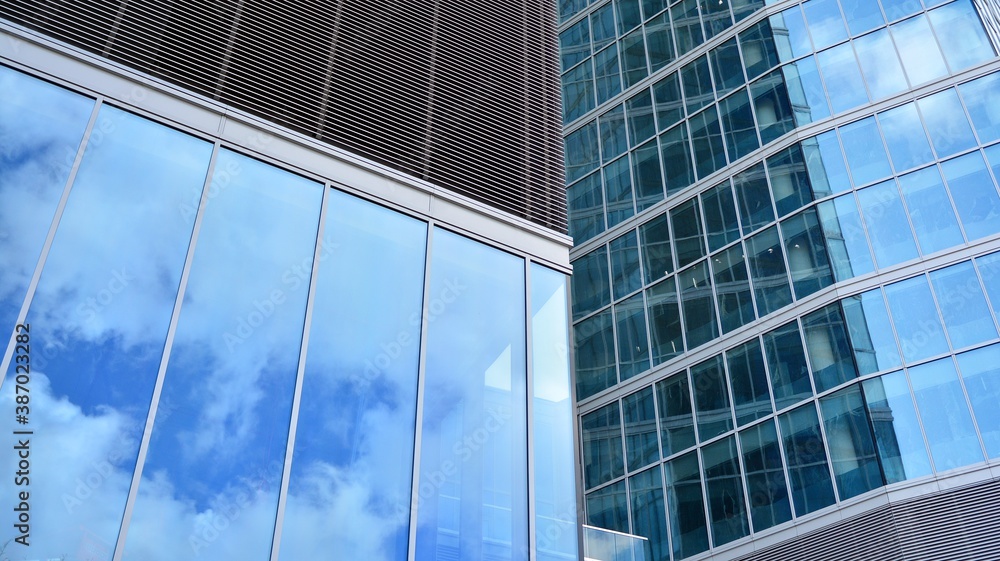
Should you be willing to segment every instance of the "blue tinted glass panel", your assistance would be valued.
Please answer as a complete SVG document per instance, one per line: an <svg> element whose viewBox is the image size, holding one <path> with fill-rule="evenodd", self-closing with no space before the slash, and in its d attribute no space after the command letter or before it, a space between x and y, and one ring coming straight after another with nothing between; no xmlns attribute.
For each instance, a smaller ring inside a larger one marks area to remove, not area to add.
<svg viewBox="0 0 1000 561"><path fill-rule="evenodd" d="M607 165L603 169L607 209L607 218L608 228L612 227L635 215L635 197L632 184L630 160L627 155ZM594 174L595 180L599 182L600 174ZM585 238L575 240L576 244L587 238Z"/></svg>
<svg viewBox="0 0 1000 561"><path fill-rule="evenodd" d="M949 357L912 368L908 371L921 420L925 430L935 468L938 472L984 461L984 457L969 410L968 404L952 359Z"/></svg>
<svg viewBox="0 0 1000 561"><path fill-rule="evenodd" d="M665 499L660 465L629 478L630 501L632 517L633 534L648 538L648 553L646 559L650 561L668 561L670 557L669 541L666 523Z"/></svg>
<svg viewBox="0 0 1000 561"><path fill-rule="evenodd" d="M691 138L698 177L702 179L726 165L725 144L723 138L716 106L712 105L704 111L690 118Z"/></svg>
<svg viewBox="0 0 1000 561"><path fill-rule="evenodd" d="M665 463L665 478L667 486L671 533L673 554L675 559L691 556L708 549L709 545L698 458L695 451Z"/></svg>
<svg viewBox="0 0 1000 561"><path fill-rule="evenodd" d="M885 20L877 2L870 0L839 0L844 13L851 35L857 35L885 24Z"/></svg>
<svg viewBox="0 0 1000 561"><path fill-rule="evenodd" d="M306 363L280 551L287 557L312 557L333 550L361 554L378 551L380 560L406 560L407 552L419 347L427 224L336 191L330 191L316 286ZM355 525L328 524L348 507L357 523L382 528L381 532L360 532ZM440 305L463 296L459 288L435 296Z"/></svg>
<svg viewBox="0 0 1000 561"><path fill-rule="evenodd" d="M873 271L874 267L867 239L858 210L857 203L853 194L847 194L830 201L824 201L817 208L823 233L825 237L834 274L837 281L843 281Z"/></svg>
<svg viewBox="0 0 1000 561"><path fill-rule="evenodd" d="M735 36L710 52L709 56L711 61L716 91L720 97L736 89L746 82Z"/></svg>
<svg viewBox="0 0 1000 561"><path fill-rule="evenodd" d="M743 55L743 62L747 77L752 79L778 65L780 61L770 21L765 20L739 34L739 41ZM805 40L808 44L808 35Z"/></svg>
<svg viewBox="0 0 1000 561"><path fill-rule="evenodd" d="M700 21L698 0L682 0L670 9L671 16L677 42L678 56L683 55L704 42L704 36Z"/></svg>
<svg viewBox="0 0 1000 561"><path fill-rule="evenodd" d="M889 27L911 86L922 84L947 74L947 68L941 53L935 41L928 40L933 35L925 16L921 15ZM907 0L917 5L916 10L921 9L915 0ZM896 18L890 15L889 20ZM888 0L882 0L883 4Z"/></svg>
<svg viewBox="0 0 1000 561"><path fill-rule="evenodd" d="M647 289L647 303L649 310L649 326L650 330L653 364L659 364L684 352L684 346L680 314L679 301L675 284L675 277L671 277Z"/></svg>
<svg viewBox="0 0 1000 561"><path fill-rule="evenodd" d="M706 254L703 231L697 199L692 199L687 202L671 210L670 217L673 228L678 266L683 267L699 259Z"/></svg>
<svg viewBox="0 0 1000 561"><path fill-rule="evenodd" d="M524 260L441 229L433 230L428 294L431 299L462 286L463 295L444 307L429 325L426 336L425 400L421 431L420 490L415 548L416 559L473 558L491 557L524 561L528 556L527 481L526 381ZM432 300L428 309L433 315L435 308Z"/></svg>
<svg viewBox="0 0 1000 561"><path fill-rule="evenodd" d="M678 274L684 319L685 333L688 349L692 349L715 338L719 335L714 303L714 298L707 263L704 261Z"/></svg>
<svg viewBox="0 0 1000 561"><path fill-rule="evenodd" d="M578 243L593 237L605 229L603 194L601 188L601 178L599 173L595 173L569 187L567 191L568 220L569 232ZM630 184L628 194L631 195ZM631 198L628 204L631 208Z"/></svg>
<svg viewBox="0 0 1000 561"><path fill-rule="evenodd" d="M621 70L617 43L612 43L609 47L595 54L593 59L594 67L597 103L601 104L622 92Z"/></svg>
<svg viewBox="0 0 1000 561"><path fill-rule="evenodd" d="M965 353L957 356L959 366L963 380L971 402L981 436L989 457L994 458L1000 456L1000 409L996 408L1000 400L1000 346L993 345Z"/></svg>
<svg viewBox="0 0 1000 561"><path fill-rule="evenodd" d="M741 426L771 413L772 409L762 350L759 340L755 338L749 342L726 352L726 357L732 388L737 425Z"/></svg>
<svg viewBox="0 0 1000 561"><path fill-rule="evenodd" d="M620 49L624 82L624 88L626 89L644 79L648 74L645 45L643 31L640 27L623 38L619 43Z"/></svg>
<svg viewBox="0 0 1000 561"><path fill-rule="evenodd" d="M609 2L590 14L591 30L592 40L595 51L613 42L617 36L613 3Z"/></svg>
<svg viewBox="0 0 1000 561"><path fill-rule="evenodd" d="M850 171L856 186L862 186L890 175L892 173L879 130L874 117L869 118L840 127L839 131Z"/></svg>
<svg viewBox="0 0 1000 561"><path fill-rule="evenodd" d="M939 158L944 158L977 145L974 135L956 91L952 88L939 93L919 99L917 103L922 114L934 148Z"/></svg>
<svg viewBox="0 0 1000 561"><path fill-rule="evenodd" d="M931 466L906 377L903 372L900 371L865 381L863 385L866 407L871 420L879 456L881 460L885 478L887 483L894 483L931 474Z"/></svg>
<svg viewBox="0 0 1000 561"><path fill-rule="evenodd" d="M931 272L930 277L953 349L959 349L997 337L997 331L988 307L977 275L971 262L967 261L947 268Z"/></svg>
<svg viewBox="0 0 1000 561"><path fill-rule="evenodd" d="M749 96L746 89L743 89L721 101L719 105L726 144L729 152L729 161L735 161L755 150L760 146L755 123L752 112Z"/></svg>
<svg viewBox="0 0 1000 561"><path fill-rule="evenodd" d="M812 0L801 5L808 23L809 30L816 50L820 50L847 38L847 30L837 0Z"/></svg>
<svg viewBox="0 0 1000 561"><path fill-rule="evenodd" d="M732 26L732 16L730 12L729 3L727 0L703 0L700 8L703 15L706 35L706 39L710 38L722 32Z"/></svg>
<svg viewBox="0 0 1000 561"><path fill-rule="evenodd" d="M830 110L817 65L814 57L808 57L782 67L782 72L787 85L788 94L792 105L796 124L802 126L829 116Z"/></svg>
<svg viewBox="0 0 1000 561"><path fill-rule="evenodd" d="M734 435L702 448L710 521L714 546L718 546L748 535L750 531L744 501L743 487L735 436Z"/></svg>
<svg viewBox="0 0 1000 561"><path fill-rule="evenodd" d="M909 363L949 351L948 347L933 298L925 276L920 276L908 280L895 283L885 287L885 294L901 346L904 362Z"/></svg>
<svg viewBox="0 0 1000 561"><path fill-rule="evenodd" d="M645 24L645 38L651 71L655 72L673 61L676 57L673 42L673 35L668 12L665 12Z"/></svg>
<svg viewBox="0 0 1000 561"><path fill-rule="evenodd" d="M817 54L817 61L822 73L834 114L842 112L868 102L865 86L852 48L850 43L845 43Z"/></svg>
<svg viewBox="0 0 1000 561"><path fill-rule="evenodd" d="M615 306L615 312L619 355L618 353L620 379L623 381L648 369L650 365L649 360L649 348L646 329L645 306L641 292Z"/></svg>
<svg viewBox="0 0 1000 561"><path fill-rule="evenodd" d="M699 441L704 442L731 430L733 426L733 419L722 356L721 354L691 367L691 376L694 389L695 407L697 415Z"/></svg>
<svg viewBox="0 0 1000 561"><path fill-rule="evenodd" d="M861 375L868 374L901 366L901 359L881 290L876 289L844 299L841 301L849 332L856 365Z"/></svg>
<svg viewBox="0 0 1000 561"><path fill-rule="evenodd" d="M641 23L642 17L639 0L615 0L615 5L618 18L618 24L619 34L623 34Z"/></svg>
<svg viewBox="0 0 1000 561"><path fill-rule="evenodd" d="M965 231L967 239L971 241L997 233L1000 229L1000 198L997 194L996 187L985 166L982 156L979 152L973 152L941 164L942 170Z"/></svg>
<svg viewBox="0 0 1000 561"><path fill-rule="evenodd" d="M799 6L793 6L774 15L768 19L773 35L779 58L783 62L814 52L802 10Z"/></svg>
<svg viewBox="0 0 1000 561"><path fill-rule="evenodd" d="M652 97L648 88L646 88L636 95L626 101L628 120L628 126L631 145L636 145L642 142L656 134Z"/></svg>
<svg viewBox="0 0 1000 561"><path fill-rule="evenodd" d="M125 547L126 555L141 559L177 559L159 546L165 540L186 545L197 535L201 552L222 556L234 551L240 559L269 559L288 433L308 291L309 268L314 256L323 186L230 151L219 152L212 184L227 186L207 200L159 402L176 405L157 411ZM227 505L238 505L248 514L234 519L232 527L213 538L203 520ZM183 522L162 526L164 510L186 513ZM389 533L379 547L400 547L402 534ZM385 491L407 493L410 484L404 481L401 489L385 482ZM386 508L395 513L395 504Z"/></svg>
<svg viewBox="0 0 1000 561"><path fill-rule="evenodd" d="M652 385L642 390L626 397L622 401L622 405L625 423L624 428L625 436L626 464L629 471L634 471L660 459L657 431L657 422Z"/></svg>
<svg viewBox="0 0 1000 561"><path fill-rule="evenodd" d="M591 53L590 28L586 18L559 34L560 49L562 69L566 70L590 56Z"/></svg>
<svg viewBox="0 0 1000 561"><path fill-rule="evenodd" d="M640 271L638 245L635 230L630 232L612 241L609 245L611 261L612 283L615 299L619 299L641 287L642 279Z"/></svg>
<svg viewBox="0 0 1000 561"><path fill-rule="evenodd" d="M531 267L532 348L533 402L533 438L535 494L534 502L537 559L541 561L555 561L578 556L576 479L568 475L575 473L574 450L574 421L570 365L568 350L568 305L566 276L533 263Z"/></svg>
<svg viewBox="0 0 1000 561"><path fill-rule="evenodd" d="M562 76L563 106L563 123L568 123L577 119L595 107L594 72L591 63L588 59Z"/></svg>
<svg viewBox="0 0 1000 561"><path fill-rule="evenodd" d="M663 182L661 171L659 153L656 138L635 150L632 154L633 173L637 198L637 210L641 211L664 199Z"/></svg>
<svg viewBox="0 0 1000 561"><path fill-rule="evenodd" d="M758 164L734 177L734 186L739 206L743 234L745 235L773 221L775 217L772 205L771 196L764 170L763 164Z"/></svg>
<svg viewBox="0 0 1000 561"><path fill-rule="evenodd" d="M995 313L1000 307L1000 253L994 253L975 260L981 275L982 281L991 305Z"/></svg>
<svg viewBox="0 0 1000 561"><path fill-rule="evenodd" d="M786 253L788 257L789 269L796 298L802 298L834 283L833 271L831 267L824 232L820 225L818 214L814 207L787 218L780 223L781 235L784 240Z"/></svg>
<svg viewBox="0 0 1000 561"><path fill-rule="evenodd" d="M758 80L750 85L750 92L753 102L758 124L762 145L766 145L794 128L794 115L783 75L780 70L776 70Z"/></svg>
<svg viewBox="0 0 1000 561"><path fill-rule="evenodd" d="M584 399L616 384L617 380L615 345L611 310L609 309L574 326L574 335L575 369L578 401Z"/></svg>
<svg viewBox="0 0 1000 561"><path fill-rule="evenodd" d="M663 171L666 183L667 194L673 193L689 186L694 182L694 171L691 159L691 150L688 140L687 124L682 123L660 135L661 151L661 157L664 167Z"/></svg>
<svg viewBox="0 0 1000 561"><path fill-rule="evenodd" d="M622 532L628 532L629 528L628 511L628 499L625 486L624 480L586 495L587 515L587 523L595 527Z"/></svg>
<svg viewBox="0 0 1000 561"><path fill-rule="evenodd" d="M773 420L768 420L739 433L741 447L746 474L747 492L749 496L751 518L754 530L758 532L790 520L792 516L781 453Z"/></svg>
<svg viewBox="0 0 1000 561"><path fill-rule="evenodd" d="M572 265L574 270L572 288L574 319L578 319L611 302L609 279L609 268L606 248L602 247L573 262Z"/></svg>
<svg viewBox="0 0 1000 561"><path fill-rule="evenodd" d="M624 474L623 449L619 403L616 401L593 412L582 416L583 457L586 488L591 488L616 478Z"/></svg>
<svg viewBox="0 0 1000 561"><path fill-rule="evenodd" d="M658 127L661 131L673 125L682 119L684 115L684 109L678 74L675 72L668 75L654 84L653 90Z"/></svg>
<svg viewBox="0 0 1000 561"><path fill-rule="evenodd" d="M986 143L1000 139L1000 106L997 102L997 93L1000 89L1000 73L994 73L959 86L959 90L969 113L981 143Z"/></svg>
<svg viewBox="0 0 1000 561"><path fill-rule="evenodd" d="M753 14L757 10L763 8L765 4L764 0L731 0L731 7L733 11L734 17L737 23Z"/></svg>
<svg viewBox="0 0 1000 561"><path fill-rule="evenodd" d="M691 400L686 372L682 372L656 384L656 394L663 456L668 457L695 444L695 434Z"/></svg>
<svg viewBox="0 0 1000 561"><path fill-rule="evenodd" d="M818 197L840 192L850 189L851 185L840 144L835 131L829 131L802 141L801 146L808 170L808 175L814 192Z"/></svg>
<svg viewBox="0 0 1000 561"><path fill-rule="evenodd" d="M907 206L910 218L923 254L928 254L962 244L964 240L947 192L944 187L938 167L933 166L901 177L898 181Z"/></svg>
<svg viewBox="0 0 1000 561"><path fill-rule="evenodd" d="M739 228L734 200L730 184L728 180L701 195L702 205L705 215L708 244L710 252L717 250L740 237Z"/></svg>
<svg viewBox="0 0 1000 561"><path fill-rule="evenodd" d="M894 181L890 180L867 188L857 192L868 233L878 266L884 268L917 257L917 250L897 187Z"/></svg>
<svg viewBox="0 0 1000 561"><path fill-rule="evenodd" d="M908 16L920 11L922 7L919 0L879 0L887 16L889 21L893 21L902 17Z"/></svg>
<svg viewBox="0 0 1000 561"><path fill-rule="evenodd" d="M605 163L617 157L626 151L629 145L626 129L626 125L624 111L624 105L621 104L600 116L598 120L600 129L600 136L602 159Z"/></svg>
<svg viewBox="0 0 1000 561"><path fill-rule="evenodd" d="M639 227L639 231L643 262L645 283L647 284L672 272L673 268L672 250L670 240L669 226L666 214L662 214Z"/></svg>
<svg viewBox="0 0 1000 561"><path fill-rule="evenodd" d="M758 311L758 315L762 317L792 302L792 298L788 278L776 227L771 227L746 240L747 253L749 260L750 272L753 283Z"/></svg>
<svg viewBox="0 0 1000 561"><path fill-rule="evenodd" d="M928 12L928 16L935 31L939 44L953 73L991 59L996 55L987 37L980 19L970 0L958 0Z"/></svg>
<svg viewBox="0 0 1000 561"><path fill-rule="evenodd" d="M718 304L723 333L731 331L754 320L755 316L745 256L742 245L738 244L711 258Z"/></svg>
<svg viewBox="0 0 1000 561"><path fill-rule="evenodd" d="M30 449L29 487L15 485L17 440L12 440L4 457L11 470L0 486L9 501L10 524L16 520L12 510L19 492L29 492L30 525L29 547L9 542L8 556L45 559L76 552L82 543L116 543L180 279L211 154L211 144L105 105L101 107L25 320L29 324L27 349L14 349L0 396L6 427L34 431ZM44 238L94 103L3 71L0 86L8 96L0 110L0 179L4 235L0 235L5 267L3 282L4 329L10 337ZM175 542L178 549L148 557L155 560L188 556L187 533ZM15 395L29 395L28 412L16 410ZM92 553L94 560L111 561L111 548ZM29 417L27 424L14 424L16 411ZM198 384L199 401L211 400L202 384ZM25 87L9 93L12 83ZM161 412L175 404L160 403ZM193 522L194 512L181 523Z"/></svg>
<svg viewBox="0 0 1000 561"><path fill-rule="evenodd" d="M680 72L687 111L690 115L714 100L714 92L707 54L682 67Z"/></svg>
<svg viewBox="0 0 1000 561"><path fill-rule="evenodd" d="M559 0L559 8L560 22L568 19L576 13L584 9L587 5L587 0Z"/></svg>
<svg viewBox="0 0 1000 561"><path fill-rule="evenodd" d="M778 417L788 469L796 515L801 516L828 506L836 502L819 423L814 404L810 403Z"/></svg>
<svg viewBox="0 0 1000 561"><path fill-rule="evenodd" d="M817 392L825 391L857 377L857 371L854 363L852 350L840 305L832 304L802 318L806 344Z"/></svg>
<svg viewBox="0 0 1000 561"><path fill-rule="evenodd" d="M888 31L884 28L854 40L854 44L865 80L873 100L878 100L906 90L908 86L903 70ZM869 0L866 5L875 6Z"/></svg>
<svg viewBox="0 0 1000 561"><path fill-rule="evenodd" d="M798 144L793 146L768 159L766 164L778 217L783 216L797 210L815 199L802 151Z"/></svg>
<svg viewBox="0 0 1000 561"><path fill-rule="evenodd" d="M864 403L860 386L855 384L820 400L827 440L830 444L830 454L840 499L844 500L861 494L884 485L868 416Z"/></svg>
<svg viewBox="0 0 1000 561"><path fill-rule="evenodd" d="M776 408L780 410L813 395L807 364L797 323L793 321L764 335L763 339L767 357Z"/></svg>
<svg viewBox="0 0 1000 561"><path fill-rule="evenodd" d="M934 160L934 156L917 112L915 104L910 103L879 114L878 118L895 170L900 172Z"/></svg>
<svg viewBox="0 0 1000 561"><path fill-rule="evenodd" d="M597 120L589 123L578 130L565 137L565 153L566 182L570 183L586 175L597 168L600 164L600 159Z"/></svg>

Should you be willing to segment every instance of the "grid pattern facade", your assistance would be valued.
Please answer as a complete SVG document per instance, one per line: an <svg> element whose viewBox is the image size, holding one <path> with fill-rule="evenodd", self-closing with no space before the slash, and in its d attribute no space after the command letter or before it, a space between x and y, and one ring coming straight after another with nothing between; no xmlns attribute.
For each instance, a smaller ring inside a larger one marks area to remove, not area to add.
<svg viewBox="0 0 1000 561"><path fill-rule="evenodd" d="M575 364L587 523L649 538L652 560L715 556L879 492L988 465L1000 456L992 437L1000 428L992 403L1000 399L998 325L994 314L1000 282L993 268L1000 245L1000 126L997 53L988 24L997 13L993 2L952 1L661 2L563 2L560 30L570 230L574 238L573 316Z"/></svg>

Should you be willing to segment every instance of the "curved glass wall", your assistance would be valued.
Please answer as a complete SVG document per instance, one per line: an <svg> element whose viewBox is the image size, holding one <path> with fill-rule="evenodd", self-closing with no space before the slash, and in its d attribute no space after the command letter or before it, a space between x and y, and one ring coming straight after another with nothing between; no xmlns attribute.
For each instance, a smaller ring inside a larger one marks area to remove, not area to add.
<svg viewBox="0 0 1000 561"><path fill-rule="evenodd" d="M222 146L0 66L0 213L0 250L6 256L0 310L10 337L0 408L23 455L4 454L3 466L25 476L4 478L0 493L24 503L22 540L7 542L10 557L80 560L123 558L184 559L362 558L375 560L502 559L577 560L578 537L566 276L542 265L258 160Z"/></svg>

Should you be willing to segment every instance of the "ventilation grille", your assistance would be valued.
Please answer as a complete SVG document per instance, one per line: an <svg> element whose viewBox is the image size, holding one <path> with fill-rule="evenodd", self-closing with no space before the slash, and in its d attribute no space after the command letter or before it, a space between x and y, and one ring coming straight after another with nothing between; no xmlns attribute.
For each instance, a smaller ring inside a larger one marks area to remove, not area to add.
<svg viewBox="0 0 1000 561"><path fill-rule="evenodd" d="M165 80L559 232L566 232L555 4L547 0L448 2L396 0L215 0L206 3L175 0L0 0L0 17Z"/></svg>

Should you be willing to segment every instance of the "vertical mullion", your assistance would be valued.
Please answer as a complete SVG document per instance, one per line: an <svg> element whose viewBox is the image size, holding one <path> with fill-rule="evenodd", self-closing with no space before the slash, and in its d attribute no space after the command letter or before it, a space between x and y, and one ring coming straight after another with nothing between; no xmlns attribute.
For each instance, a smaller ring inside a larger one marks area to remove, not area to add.
<svg viewBox="0 0 1000 561"><path fill-rule="evenodd" d="M533 330L531 269L532 263L531 258L525 258L523 279L525 290L525 326L526 398L527 448L527 499L528 557L529 561L535 561L537 556L535 492L534 423L534 412L533 408L534 398L533 361Z"/></svg>

